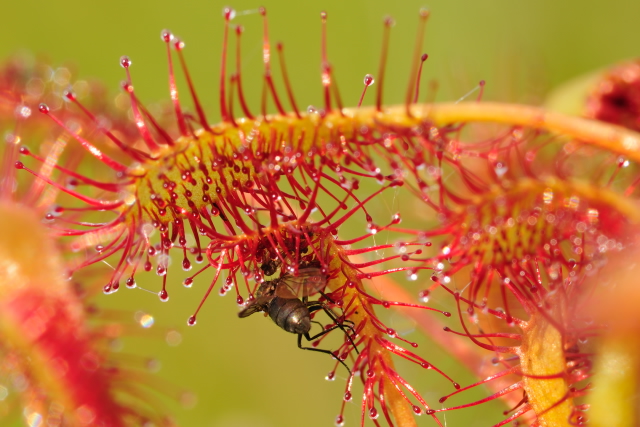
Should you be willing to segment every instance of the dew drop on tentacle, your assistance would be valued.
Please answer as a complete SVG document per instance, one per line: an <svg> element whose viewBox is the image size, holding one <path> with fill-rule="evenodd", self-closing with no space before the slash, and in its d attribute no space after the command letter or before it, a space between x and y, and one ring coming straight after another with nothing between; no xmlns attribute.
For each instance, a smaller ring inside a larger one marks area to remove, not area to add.
<svg viewBox="0 0 640 427"><path fill-rule="evenodd" d="M428 58L428 54L425 53L421 55L416 84L415 92L413 102L414 104L418 102L420 90L420 84L424 63Z"/></svg>
<svg viewBox="0 0 640 427"><path fill-rule="evenodd" d="M343 415L338 415L335 420L335 423L336 427L343 427L345 424Z"/></svg>
<svg viewBox="0 0 640 427"><path fill-rule="evenodd" d="M161 40L168 43L172 41L174 37L173 36L173 35L169 30L165 29L161 31Z"/></svg>
<svg viewBox="0 0 640 427"><path fill-rule="evenodd" d="M375 81L374 76L370 74L366 74L364 78L364 83L367 87L372 85Z"/></svg>
<svg viewBox="0 0 640 427"><path fill-rule="evenodd" d="M197 322L196 316L193 315L189 317L187 322L188 326L194 326Z"/></svg>
<svg viewBox="0 0 640 427"><path fill-rule="evenodd" d="M368 88L370 86L375 82L374 76L370 74L366 74L364 78L364 86L359 102L357 106L359 108L362 104Z"/></svg>
<svg viewBox="0 0 640 427"><path fill-rule="evenodd" d="M161 290L158 294L159 297L162 302L166 302L169 300L169 296L167 291L165 290Z"/></svg>
<svg viewBox="0 0 640 427"><path fill-rule="evenodd" d="M376 408L370 408L369 413L369 418L373 420L376 420L379 416L379 414Z"/></svg>
<svg viewBox="0 0 640 427"><path fill-rule="evenodd" d="M43 103L40 103L38 107L39 112L43 113L44 114L49 114L50 110L47 104Z"/></svg>
<svg viewBox="0 0 640 427"><path fill-rule="evenodd" d="M423 413L422 408L419 407L415 405L412 405L412 409L415 415L421 416Z"/></svg>
<svg viewBox="0 0 640 427"><path fill-rule="evenodd" d="M126 69L130 67L132 63L132 62L129 57L125 55L126 56L121 56L120 61L120 65L124 68Z"/></svg>
<svg viewBox="0 0 640 427"><path fill-rule="evenodd" d="M232 20L236 17L236 13L235 9L229 7L225 7L224 9L223 7L223 15L224 19L228 21ZM260 8L263 9L265 8Z"/></svg>

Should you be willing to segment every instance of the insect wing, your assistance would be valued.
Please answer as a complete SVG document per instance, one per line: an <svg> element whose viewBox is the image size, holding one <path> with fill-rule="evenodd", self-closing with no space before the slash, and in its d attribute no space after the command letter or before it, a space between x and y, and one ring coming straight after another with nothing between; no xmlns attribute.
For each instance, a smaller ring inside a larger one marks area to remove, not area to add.
<svg viewBox="0 0 640 427"><path fill-rule="evenodd" d="M319 268L306 268L298 270L298 276L295 276L288 274L281 276L279 285L276 289L276 295L285 298L290 298L294 297L299 298L309 296L324 289L327 283L327 277L323 274Z"/></svg>
<svg viewBox="0 0 640 427"><path fill-rule="evenodd" d="M261 297L256 299L251 302L237 314L240 318L244 318L249 316L257 312L264 311L269 302L274 298L271 297Z"/></svg>

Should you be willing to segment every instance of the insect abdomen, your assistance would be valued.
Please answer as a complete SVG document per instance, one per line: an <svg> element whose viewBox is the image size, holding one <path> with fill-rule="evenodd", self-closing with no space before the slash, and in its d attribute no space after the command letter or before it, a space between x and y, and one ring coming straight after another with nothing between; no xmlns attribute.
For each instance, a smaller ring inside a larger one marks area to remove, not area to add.
<svg viewBox="0 0 640 427"><path fill-rule="evenodd" d="M310 328L310 318L308 310L304 304L298 299L287 299L277 297L271 304L269 310L269 314L273 321L280 327L286 331L296 334L304 334L309 332Z"/></svg>

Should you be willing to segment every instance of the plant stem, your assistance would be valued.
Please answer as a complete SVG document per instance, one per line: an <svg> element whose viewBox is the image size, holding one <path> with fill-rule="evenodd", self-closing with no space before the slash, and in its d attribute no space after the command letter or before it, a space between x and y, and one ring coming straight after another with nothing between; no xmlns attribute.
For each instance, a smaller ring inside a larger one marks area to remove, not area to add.
<svg viewBox="0 0 640 427"><path fill-rule="evenodd" d="M457 123L490 122L516 126L525 126L537 129L542 129L554 134L564 136L623 155L632 161L640 162L640 134L625 128L599 121L554 112L537 107L517 104L482 102L462 102L454 103L416 104L411 107L412 117L406 116L406 107L402 105L391 106L378 113L373 107L356 109L345 109L341 112L348 118L351 117L362 124L374 126L379 123L395 126L409 126L429 120L437 126Z"/></svg>

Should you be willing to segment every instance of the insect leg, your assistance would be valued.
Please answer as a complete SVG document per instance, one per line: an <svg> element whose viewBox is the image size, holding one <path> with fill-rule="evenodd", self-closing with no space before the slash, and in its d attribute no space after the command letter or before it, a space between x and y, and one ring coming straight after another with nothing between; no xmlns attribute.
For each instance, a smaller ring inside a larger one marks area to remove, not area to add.
<svg viewBox="0 0 640 427"><path fill-rule="evenodd" d="M347 319L344 319L341 323L346 327L350 329L353 333L355 337L356 334L353 328L354 325L355 327L355 323ZM326 300L335 305L335 301L323 292L319 290L319 292ZM332 309L328 307L326 307L325 311L326 313L326 309L330 310L337 319L338 317ZM345 323L349 323L352 325L345 325Z"/></svg>
<svg viewBox="0 0 640 427"><path fill-rule="evenodd" d="M326 294L324 292L320 291L318 291L318 293L331 303L334 304L336 304L336 302Z"/></svg>
<svg viewBox="0 0 640 427"><path fill-rule="evenodd" d="M311 323L314 323L319 325L322 330L324 330L324 325L320 322L312 320L311 319Z"/></svg>
<svg viewBox="0 0 640 427"><path fill-rule="evenodd" d="M346 331L345 327L350 329L353 333L355 337L356 333L352 326L344 325L343 322L339 322L337 317L329 307L325 304L321 302L317 301L312 302L307 303L307 307L310 312L316 311L321 309L324 310L328 317L330 317L335 324L334 326L329 329L327 329L320 334L323 334L339 327L346 336L354 348L357 354L360 354L350 334ZM317 336L313 338L317 338Z"/></svg>
<svg viewBox="0 0 640 427"><path fill-rule="evenodd" d="M310 337L308 333L305 334L298 334L298 340L297 340L299 348L305 350L309 350L328 354L332 356L332 358L337 359L348 371L350 375L351 373L349 367L340 358L335 356L332 352L328 350L315 348L311 347L302 347L302 342L301 340L303 335L304 335L307 341L311 341L315 339L319 336L323 335L333 329L333 328L322 332L314 337Z"/></svg>

